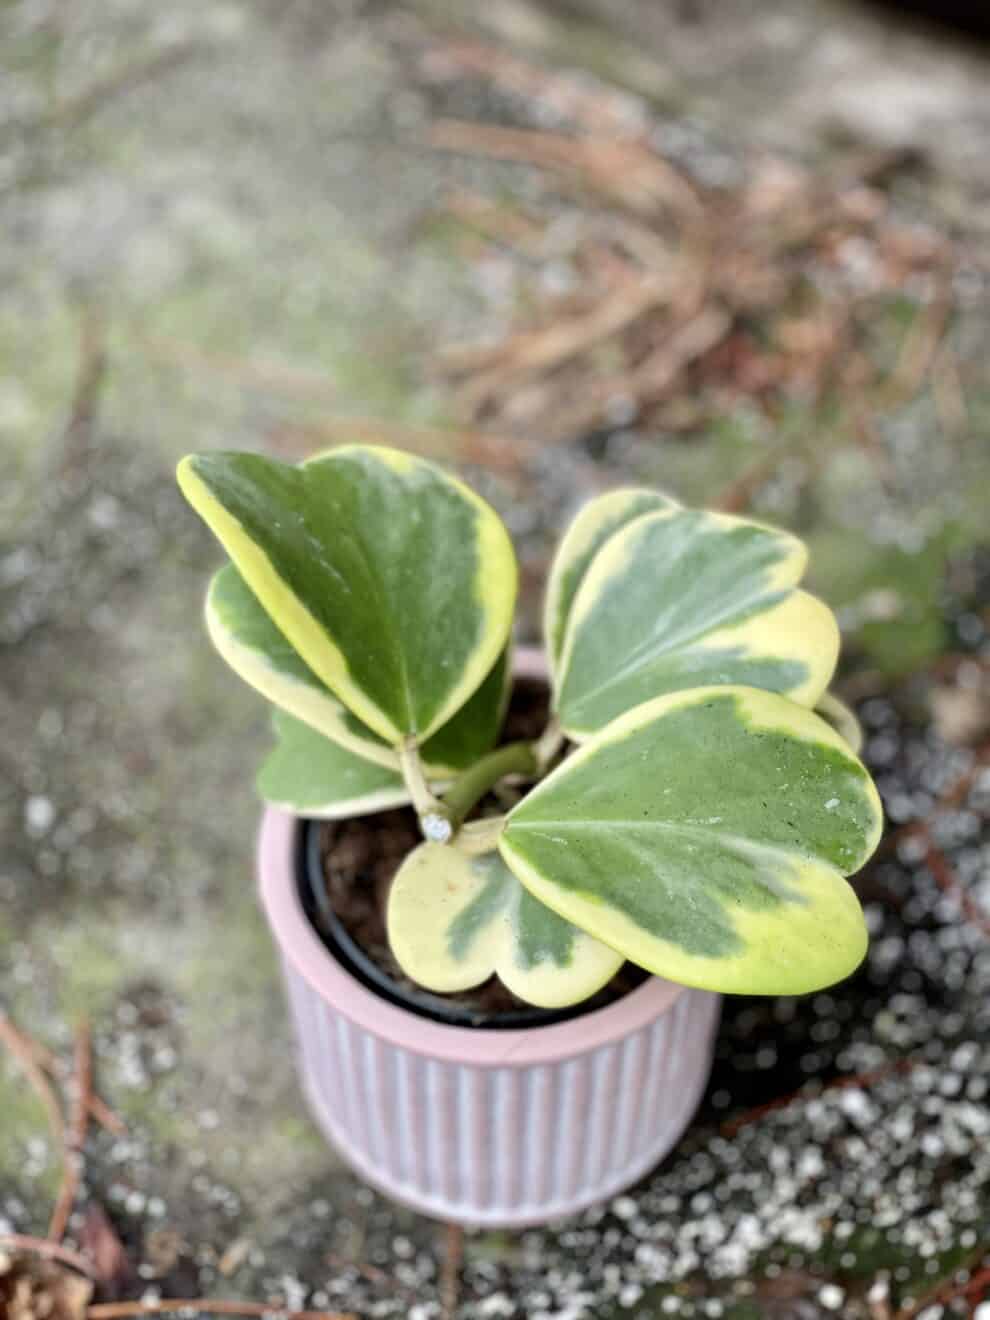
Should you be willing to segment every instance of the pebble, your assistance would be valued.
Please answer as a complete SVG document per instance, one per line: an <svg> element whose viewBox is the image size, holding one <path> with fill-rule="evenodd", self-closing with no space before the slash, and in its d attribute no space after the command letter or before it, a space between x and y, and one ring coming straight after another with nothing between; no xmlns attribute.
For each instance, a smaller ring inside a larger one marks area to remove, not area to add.
<svg viewBox="0 0 990 1320"><path fill-rule="evenodd" d="M56 808L49 798L39 795L27 797L24 808L25 821L28 832L35 837L39 837L47 833L53 825L56 818Z"/></svg>

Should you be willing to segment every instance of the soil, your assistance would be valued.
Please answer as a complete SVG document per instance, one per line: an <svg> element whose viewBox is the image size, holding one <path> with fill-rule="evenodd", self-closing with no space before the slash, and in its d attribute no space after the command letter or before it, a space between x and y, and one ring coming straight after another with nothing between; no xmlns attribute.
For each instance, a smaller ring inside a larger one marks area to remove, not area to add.
<svg viewBox="0 0 990 1320"><path fill-rule="evenodd" d="M320 849L326 893L331 907L357 945L405 996L423 993L401 969L388 946L385 916L390 885L405 856L422 841L416 814L411 808L399 808L370 816L321 823ZM506 715L502 743L539 737L550 713L546 685L525 679L515 685ZM486 1018L533 1007L518 998L494 976L480 986L441 998ZM615 976L587 1005L597 1009L617 1000L643 982L643 972L626 963ZM490 795L471 815L480 816L506 808Z"/></svg>

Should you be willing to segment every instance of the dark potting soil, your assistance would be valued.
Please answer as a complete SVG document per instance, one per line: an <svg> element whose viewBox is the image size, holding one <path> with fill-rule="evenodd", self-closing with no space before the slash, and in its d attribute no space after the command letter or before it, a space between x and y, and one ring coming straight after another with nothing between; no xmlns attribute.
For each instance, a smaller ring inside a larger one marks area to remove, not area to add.
<svg viewBox="0 0 990 1320"><path fill-rule="evenodd" d="M321 822L319 848L327 897L332 909L356 944L399 990L416 994L418 987L400 968L388 945L385 916L390 885L405 856L422 841L415 812L410 808L400 808L343 821ZM516 683L506 716L502 742L537 738L545 727L549 712L548 691L543 683L525 680ZM471 990L443 996L444 1000L484 1017L532 1008L509 991L495 976ZM588 1006L598 1008L618 999L644 981L643 972L626 963ZM479 805L477 816L506 809L507 802L489 798Z"/></svg>

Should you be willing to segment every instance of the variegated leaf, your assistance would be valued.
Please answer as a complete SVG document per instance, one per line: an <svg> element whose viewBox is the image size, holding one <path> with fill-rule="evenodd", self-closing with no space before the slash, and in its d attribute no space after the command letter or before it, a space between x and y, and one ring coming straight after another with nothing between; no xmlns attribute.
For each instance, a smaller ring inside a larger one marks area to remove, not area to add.
<svg viewBox="0 0 990 1320"><path fill-rule="evenodd" d="M340 819L373 813L408 803L409 793L400 774L357 755L283 711L276 711L273 719L278 742L262 766L257 778L258 791L264 800L287 811L313 818Z"/></svg>
<svg viewBox="0 0 990 1320"><path fill-rule="evenodd" d="M596 554L613 535L630 522L648 512L680 507L672 498L647 488L628 488L611 491L588 502L573 519L557 550L548 579L544 610L544 634L552 668L558 664L563 650L567 625L574 598Z"/></svg>
<svg viewBox="0 0 990 1320"><path fill-rule="evenodd" d="M177 477L187 498L221 540L251 591L302 660L367 727L391 745L412 734L423 741L443 726L479 687L507 644L515 599L517 570L509 537L495 512L468 488L429 462L388 448L356 445L340 448L297 467L253 454L218 452L189 456L180 463Z"/></svg>
<svg viewBox="0 0 990 1320"><path fill-rule="evenodd" d="M729 515L675 508L639 517L612 536L594 558L574 599L563 653L555 681L555 703L565 731L578 742L605 727L613 719L645 701L672 691L718 683L747 685L778 691L805 706L813 706L829 682L838 657L839 637L834 615L820 600L795 588L805 569L807 554L804 543L786 532Z"/></svg>
<svg viewBox="0 0 990 1320"><path fill-rule="evenodd" d="M512 685L511 643L506 646L481 685L450 719L423 744L421 752L425 769L430 779L443 780L470 766L495 747L506 714Z"/></svg>
<svg viewBox="0 0 990 1320"><path fill-rule="evenodd" d="M668 695L636 708L580 748L511 812L498 846L511 868L538 899L645 968L677 982L726 992L792 994L821 988L852 972L866 952L866 930L858 901L844 877L860 867L878 844L882 822L880 800L870 777L840 736L817 715L776 694L743 687L713 687Z"/></svg>
<svg viewBox="0 0 990 1320"><path fill-rule="evenodd" d="M382 767L398 770L400 763L396 749L359 721L309 667L278 630L232 563L215 574L207 594L206 617L209 633L220 654L242 678L276 705L352 752ZM421 749L425 768L432 779L443 780L472 763L494 747L504 715L511 673L506 649L477 691Z"/></svg>
<svg viewBox="0 0 990 1320"><path fill-rule="evenodd" d="M521 1000L543 1007L557 1007L581 1001L610 980L624 960L621 955L581 931L538 901L521 885L496 852L470 858L451 846L424 842L408 856L393 881L388 907L389 944L402 967L415 982L436 992L451 993L480 985L494 974Z"/></svg>
<svg viewBox="0 0 990 1320"><path fill-rule="evenodd" d="M817 713L827 720L845 740L853 752L858 755L862 749L864 741L863 729L853 709L832 692L825 692L820 697L815 708Z"/></svg>

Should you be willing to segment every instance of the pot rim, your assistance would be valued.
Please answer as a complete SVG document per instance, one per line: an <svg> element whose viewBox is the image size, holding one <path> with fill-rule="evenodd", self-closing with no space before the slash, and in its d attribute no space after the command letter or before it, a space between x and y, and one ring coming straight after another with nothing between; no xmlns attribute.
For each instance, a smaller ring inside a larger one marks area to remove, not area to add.
<svg viewBox="0 0 990 1320"><path fill-rule="evenodd" d="M570 1020L544 1026L493 1031L445 1024L422 1017L378 997L336 961L320 940L305 914L295 881L294 859L298 842L299 820L290 814L268 805L264 810L258 842L258 877L261 902L280 953L321 997L362 1030L394 1046L440 1061L487 1067L519 1067L558 1062L604 1046L644 1028L670 1009L687 987L654 976L613 1003Z"/></svg>

